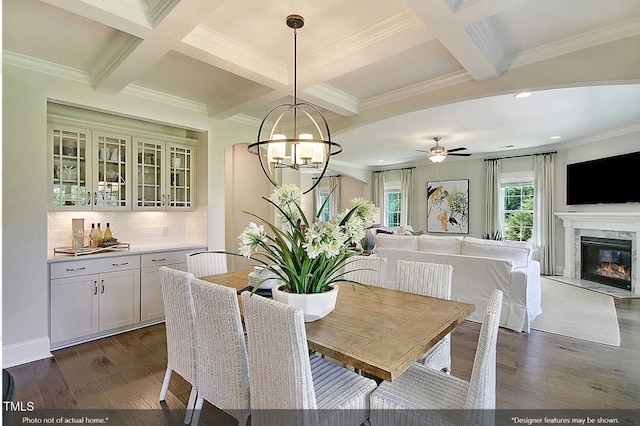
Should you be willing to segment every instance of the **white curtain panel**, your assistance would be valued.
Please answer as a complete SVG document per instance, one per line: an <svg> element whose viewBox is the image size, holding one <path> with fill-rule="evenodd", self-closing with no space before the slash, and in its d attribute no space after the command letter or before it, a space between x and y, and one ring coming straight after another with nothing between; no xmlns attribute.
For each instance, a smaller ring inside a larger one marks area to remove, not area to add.
<svg viewBox="0 0 640 426"><path fill-rule="evenodd" d="M502 232L502 205L500 179L500 159L491 159L486 161L486 215L486 232L492 234L498 231Z"/></svg>
<svg viewBox="0 0 640 426"><path fill-rule="evenodd" d="M328 176L329 186L333 191L330 196L329 205L329 217L335 217L339 213L341 208L340 204L341 196L341 176Z"/></svg>
<svg viewBox="0 0 640 426"><path fill-rule="evenodd" d="M413 168L407 169L401 169L401 182L402 200L401 219L400 223L403 225L412 225L412 211L413 185L414 187L413 178Z"/></svg>
<svg viewBox="0 0 640 426"><path fill-rule="evenodd" d="M384 198L385 172L374 172L373 177L373 202L376 207L379 207L380 213L381 222L382 226L387 226L386 215Z"/></svg>
<svg viewBox="0 0 640 426"><path fill-rule="evenodd" d="M555 218L554 213L555 209L554 202L554 153L546 153L544 154L536 155L534 159L534 185L535 189L534 200L534 232L533 234L534 246L537 250L537 257L540 263L541 273L544 275L555 275Z"/></svg>

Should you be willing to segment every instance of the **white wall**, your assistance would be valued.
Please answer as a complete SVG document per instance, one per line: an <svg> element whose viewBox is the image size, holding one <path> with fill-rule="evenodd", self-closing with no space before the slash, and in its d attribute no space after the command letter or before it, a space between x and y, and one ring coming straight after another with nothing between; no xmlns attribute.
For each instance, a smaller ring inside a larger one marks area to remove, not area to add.
<svg viewBox="0 0 640 426"><path fill-rule="evenodd" d="M3 286L3 364L18 353L26 360L47 356L48 343L47 196L47 100L52 99L67 103L204 132L208 139L201 142L205 166L198 169L198 179L207 183L207 240L210 247L224 247L225 218L224 213L224 148L238 142L246 142L250 127L228 121L213 120L200 113L137 97L121 94L114 96L98 92L85 83L41 73L3 63L3 188L2 192L3 216L2 232L3 252L2 282ZM251 128L251 140L255 136Z"/></svg>
<svg viewBox="0 0 640 426"><path fill-rule="evenodd" d="M469 236L479 236L485 232L484 196L485 192L485 170L484 161L479 158L459 161L451 161L438 164L429 163L423 166L417 166L414 172L414 190L413 221L411 225L415 231L423 231L427 234L427 182L451 180L469 179Z"/></svg>
<svg viewBox="0 0 640 426"><path fill-rule="evenodd" d="M244 212L250 212L266 220L271 222L272 209L267 201L263 200L261 196L268 197L273 188L268 179L264 176L257 157L247 151L248 144L237 144L227 148L225 155L226 169L225 185L226 189L225 198L226 224L225 228L226 250L238 254L238 237L250 222L254 222L260 225L264 223ZM235 256L228 256L230 271L244 268L256 263L243 257Z"/></svg>

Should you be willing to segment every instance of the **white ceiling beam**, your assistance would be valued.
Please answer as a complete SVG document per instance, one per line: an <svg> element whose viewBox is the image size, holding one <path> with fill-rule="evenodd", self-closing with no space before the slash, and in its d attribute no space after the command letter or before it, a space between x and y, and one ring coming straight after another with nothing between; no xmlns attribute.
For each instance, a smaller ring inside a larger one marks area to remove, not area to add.
<svg viewBox="0 0 640 426"><path fill-rule="evenodd" d="M126 0L122 1L114 0L77 0L73 1L65 0L40 0L43 2L77 15L81 16L140 38L146 38L152 31L152 21L147 10L145 0Z"/></svg>
<svg viewBox="0 0 640 426"><path fill-rule="evenodd" d="M505 11L513 8L531 0L481 0L477 2L469 4L463 3L459 9L454 11L455 18L460 26L465 26L480 21L499 14Z"/></svg>
<svg viewBox="0 0 640 426"><path fill-rule="evenodd" d="M504 50L497 39L493 37L489 27L479 21L473 24L464 23L458 20L454 14L443 0L406 0L407 4L420 18L427 26L435 31L439 40L468 72L473 76L475 80L480 81L497 77L501 74L500 64L504 62Z"/></svg>
<svg viewBox="0 0 640 426"><path fill-rule="evenodd" d="M111 66L96 74L100 76L96 81L95 88L100 91L113 94L118 93L145 71L180 42L180 40L198 26L203 16L210 15L224 0L182 0L173 7L156 26L151 33L138 43L130 43L128 49L119 51L117 56L111 59Z"/></svg>
<svg viewBox="0 0 640 426"><path fill-rule="evenodd" d="M181 53L263 85L276 89L281 89L290 84L286 65L251 47L244 45L205 26L199 25L182 39L176 50Z"/></svg>
<svg viewBox="0 0 640 426"><path fill-rule="evenodd" d="M325 84L317 84L303 90L298 96L305 101L345 116L357 115L360 111L360 104L359 99Z"/></svg>
<svg viewBox="0 0 640 426"><path fill-rule="evenodd" d="M313 53L298 61L298 84L300 98L341 115L348 116L359 113L359 101L322 83L326 81L374 62L432 40L434 36L411 11L405 9L361 30L318 52ZM292 82L286 64L276 61L259 51L230 39L208 27L199 26L184 38L176 50L181 53L248 79L274 90L271 96L277 98L292 94ZM222 102L223 108L215 108L214 117L224 117L235 114L240 108L231 106L232 96ZM259 105L259 99L249 100L240 96L237 101L245 108Z"/></svg>

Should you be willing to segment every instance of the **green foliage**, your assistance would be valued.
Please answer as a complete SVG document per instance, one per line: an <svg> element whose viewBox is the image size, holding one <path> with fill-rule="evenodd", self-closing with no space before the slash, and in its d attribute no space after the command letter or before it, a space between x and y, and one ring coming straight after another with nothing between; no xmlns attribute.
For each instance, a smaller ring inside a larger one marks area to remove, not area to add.
<svg viewBox="0 0 640 426"><path fill-rule="evenodd" d="M268 236L263 227L252 222L239 237L241 254L256 261L280 278L287 292L302 294L322 293L335 282L346 281L356 285L362 283L343 279L343 269L351 257L357 254L353 243L360 241L364 235L364 229L372 224L377 210L370 201L358 198L352 200L353 208L342 213L328 221L320 220L324 204L319 210L313 222L308 221L300 206L300 193L298 188L293 185L285 185L275 189L270 198L262 198L276 208L276 225L249 212L245 212L265 223L271 232ZM260 286L254 286L254 291Z"/></svg>
<svg viewBox="0 0 640 426"><path fill-rule="evenodd" d="M534 186L523 186L509 187L505 188L504 207L506 213L504 223L504 236L506 240L525 241L531 241L533 229L534 191Z"/></svg>

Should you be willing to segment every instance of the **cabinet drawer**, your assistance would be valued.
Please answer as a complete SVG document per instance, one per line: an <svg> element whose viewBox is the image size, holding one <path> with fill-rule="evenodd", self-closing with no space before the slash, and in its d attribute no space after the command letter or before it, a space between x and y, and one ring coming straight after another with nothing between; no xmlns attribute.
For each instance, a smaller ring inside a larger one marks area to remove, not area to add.
<svg viewBox="0 0 640 426"><path fill-rule="evenodd" d="M100 271L98 266L94 261L87 259L67 262L53 263L50 266L51 279L75 277L90 274L99 273Z"/></svg>
<svg viewBox="0 0 640 426"><path fill-rule="evenodd" d="M186 254L197 252L202 250L182 250L161 252L150 254L145 254L141 255L141 259L142 267L160 266L171 265L179 263L186 263Z"/></svg>
<svg viewBox="0 0 640 426"><path fill-rule="evenodd" d="M123 270L136 269L140 268L140 255L130 255L128 256L123 256L109 257L95 260L98 268L101 273L108 272L113 272Z"/></svg>

